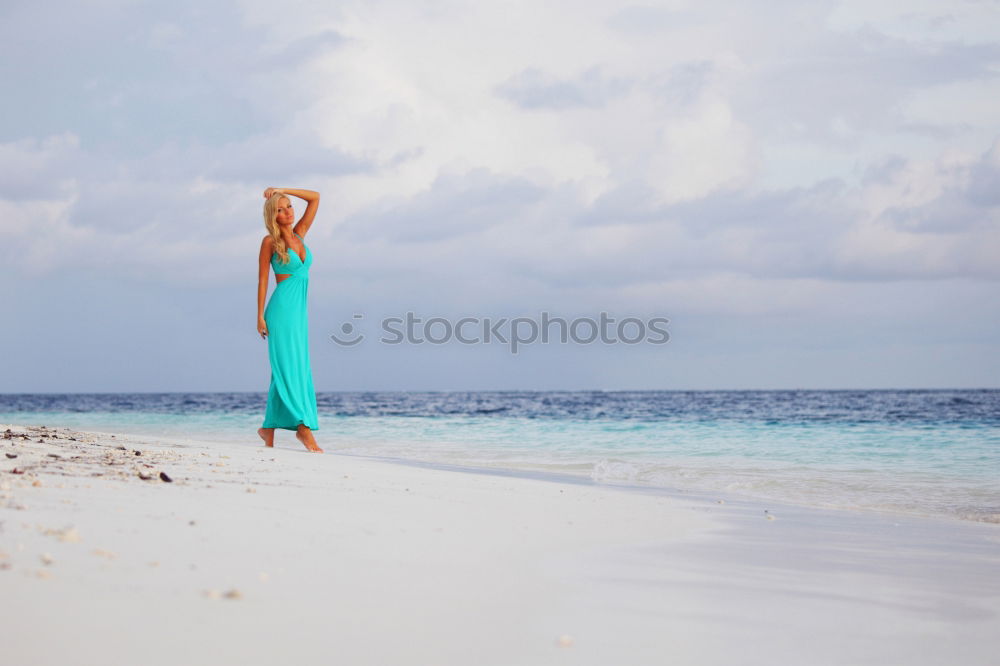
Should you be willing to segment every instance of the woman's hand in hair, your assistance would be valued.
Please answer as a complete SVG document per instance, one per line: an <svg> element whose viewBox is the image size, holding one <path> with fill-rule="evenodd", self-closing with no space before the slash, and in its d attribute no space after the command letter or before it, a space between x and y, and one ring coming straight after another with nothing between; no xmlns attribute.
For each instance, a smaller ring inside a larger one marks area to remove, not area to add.
<svg viewBox="0 0 1000 666"><path fill-rule="evenodd" d="M269 187L264 191L263 195L266 200L277 193L284 193L280 188Z"/></svg>

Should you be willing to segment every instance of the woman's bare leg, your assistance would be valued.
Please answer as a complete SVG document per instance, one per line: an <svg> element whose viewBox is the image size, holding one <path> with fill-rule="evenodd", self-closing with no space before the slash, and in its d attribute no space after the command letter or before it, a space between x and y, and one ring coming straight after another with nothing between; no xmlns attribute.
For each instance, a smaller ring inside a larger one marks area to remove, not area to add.
<svg viewBox="0 0 1000 666"><path fill-rule="evenodd" d="M275 430L274 428L259 428L257 432L259 436L263 439L266 447L273 447L273 442L274 438Z"/></svg>
<svg viewBox="0 0 1000 666"><path fill-rule="evenodd" d="M310 428L301 423L297 428L296 436L310 452L314 452L323 453L323 449L318 446Z"/></svg>

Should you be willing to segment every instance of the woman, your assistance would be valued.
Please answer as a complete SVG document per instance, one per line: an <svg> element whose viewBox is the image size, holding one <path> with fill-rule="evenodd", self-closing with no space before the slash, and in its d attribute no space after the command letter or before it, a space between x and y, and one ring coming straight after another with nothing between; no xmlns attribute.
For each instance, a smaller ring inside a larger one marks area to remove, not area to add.
<svg viewBox="0 0 1000 666"><path fill-rule="evenodd" d="M318 429L317 409L309 358L307 312L308 271L312 263L312 256L303 239L313 222L319 204L320 194L308 190L268 188L264 192L264 221L269 234L262 241L259 258L258 303L258 332L267 340L271 369L271 378L264 421L258 433L268 447L272 447L276 428L296 431L296 436L310 452L323 453L312 433ZM292 205L288 195L295 196L308 202L302 218L295 224ZM265 310L264 305L267 290L269 265L273 267L277 283Z"/></svg>

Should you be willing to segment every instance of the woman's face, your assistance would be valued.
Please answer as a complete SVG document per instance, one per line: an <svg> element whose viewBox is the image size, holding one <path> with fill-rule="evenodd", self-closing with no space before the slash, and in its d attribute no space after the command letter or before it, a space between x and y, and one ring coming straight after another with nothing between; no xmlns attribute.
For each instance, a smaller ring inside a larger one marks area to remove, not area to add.
<svg viewBox="0 0 1000 666"><path fill-rule="evenodd" d="M282 226L288 226L294 224L294 212L290 200L283 198L278 202L276 218L277 223Z"/></svg>

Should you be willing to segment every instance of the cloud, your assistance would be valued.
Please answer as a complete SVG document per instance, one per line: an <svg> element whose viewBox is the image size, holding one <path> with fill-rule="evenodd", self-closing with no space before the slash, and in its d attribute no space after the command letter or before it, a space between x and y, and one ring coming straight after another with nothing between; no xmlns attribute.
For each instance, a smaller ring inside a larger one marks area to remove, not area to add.
<svg viewBox="0 0 1000 666"><path fill-rule="evenodd" d="M606 102L627 92L631 84L622 78L609 78L602 74L598 66L587 70L574 79L562 80L532 67L518 73L496 88L497 94L525 109L545 109L558 110L576 107L584 107L597 108L603 106Z"/></svg>
<svg viewBox="0 0 1000 666"><path fill-rule="evenodd" d="M639 5L632 5L623 8L613 13L606 21L607 25L613 29L628 33L657 33L667 28L675 26L679 23L686 24L690 22L690 14L686 12L662 7Z"/></svg>
<svg viewBox="0 0 1000 666"><path fill-rule="evenodd" d="M990 64L1000 60L1000 44L967 45L960 42L928 44L891 38L870 28L851 32L813 31L808 48L798 47L796 57L776 57L763 62L753 86L745 87L733 97L738 112L750 114L757 119L755 129L767 136L838 142L862 143L866 132L907 130L919 134L925 129L906 118L906 106L914 93L943 85L975 80L998 81L998 72ZM961 110L950 117L938 119L938 129L945 129L961 118Z"/></svg>
<svg viewBox="0 0 1000 666"><path fill-rule="evenodd" d="M312 230L314 314L330 319L345 305L515 312L544 307L590 314L608 306L680 316L679 337L704 332L707 359L735 322L759 316L760 340L775 323L797 323L781 341L818 348L873 334L882 347L917 338L930 314L947 318L949 336L990 342L998 318L990 297L1000 276L997 258L1000 193L1000 48L993 3L928 2L906 7L886 1L675 3L530 3L428 3L292 0L279 12L262 0L158 4L104 0L80 5L4 4L7 35L0 48L11 98L0 112L0 230L5 264L13 273L17 308L77 312L90 284L107 300L82 315L93 330L184 332L180 319L211 320L226 344L243 331L238 293L246 295L250 338L264 186L304 186L323 192L323 206ZM40 315L7 330L11 346L28 347L47 333ZM177 344L153 332L148 340L122 333L113 344ZM192 339L167 357L197 359L205 341ZM103 343L99 336L64 350L67 358ZM813 337L836 320L853 326Z"/></svg>
<svg viewBox="0 0 1000 666"><path fill-rule="evenodd" d="M10 89L29 91L18 103L5 105L0 141L22 138L24 134L40 137L69 131L83 139L85 145L119 157L134 157L157 149L165 142L222 146L282 127L305 100L288 80L314 60L348 41L334 29L310 24L291 31L275 22L260 24L249 22L238 1L201 3L185 0L166 5L120 2L47 5L20 4L9 9L4 22L24 28L11 30L0 44L0 57L5 62L20 62L30 52L31 66L5 69ZM10 134L15 126L20 136Z"/></svg>
<svg viewBox="0 0 1000 666"><path fill-rule="evenodd" d="M630 285L715 272L781 279L877 280L969 278L996 279L987 248L996 235L997 149L983 155L983 141L997 138L976 110L955 99L951 117L919 116L936 134L919 129L906 101L960 83L995 86L998 44L884 34L877 25L832 27L829 3L672 8L582 4L572 17L543 3L527 37L506 29L517 21L501 5L401 9L393 4L301 5L312 19L300 33L279 28L264 4L181 5L171 9L128 6L88 31L74 30L87 15L70 7L53 20L54 46L37 65L53 76L23 78L37 101L71 100L32 118L31 105L6 111L23 133L0 144L7 233L45 248L53 266L90 265L130 249L122 270L161 271L161 280L177 280L175 267L198 266L201 248L212 246L216 276L238 275L240 252L260 235L258 191L266 185L302 185L324 190L324 206L315 242L347 254L358 275L394 274L417 245L441 263L426 286L447 278L448 267L503 278L567 289L575 285ZM64 234L23 232L34 206ZM0 49L12 51L37 46L23 31ZM15 23L36 20L38 10L24 4L9 17Z"/></svg>
<svg viewBox="0 0 1000 666"><path fill-rule="evenodd" d="M1000 140L997 140L992 146L982 157L980 161L971 167L966 195L970 203L978 206L994 208L1000 205Z"/></svg>
<svg viewBox="0 0 1000 666"><path fill-rule="evenodd" d="M479 233L486 229L499 225L516 225L528 209L542 199L547 192L526 179L497 176L482 168L462 173L446 173L439 176L427 191L399 202L387 201L372 209L353 215L340 225L338 232L351 239L366 240L377 238L390 243L406 243L450 240L456 237Z"/></svg>
<svg viewBox="0 0 1000 666"><path fill-rule="evenodd" d="M79 139L76 135L67 132L42 138L28 137L7 143L0 143L0 197L9 201L34 200L58 198L65 196L70 189L81 162Z"/></svg>
<svg viewBox="0 0 1000 666"><path fill-rule="evenodd" d="M657 93L670 108L685 108L695 104L711 83L711 76L717 71L717 65L712 60L697 60L696 61L684 62L674 65L664 72L653 76L649 82L650 88Z"/></svg>
<svg viewBox="0 0 1000 666"><path fill-rule="evenodd" d="M891 224L894 228L916 233L967 235L970 240L984 241L989 237L1000 237L1000 145L1000 139L992 147L976 159L956 160L930 165L910 165L906 162L898 163L889 176L883 187L899 189L920 184L937 194L930 199L910 201L898 195L893 202L880 211L879 218ZM925 185L929 168L933 185Z"/></svg>

